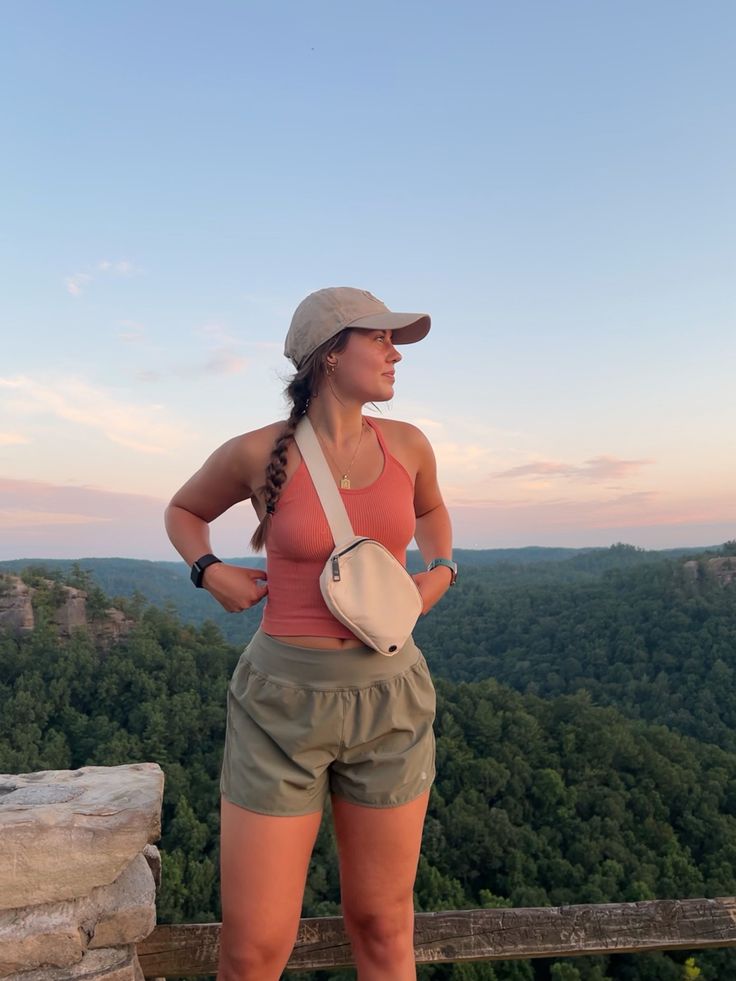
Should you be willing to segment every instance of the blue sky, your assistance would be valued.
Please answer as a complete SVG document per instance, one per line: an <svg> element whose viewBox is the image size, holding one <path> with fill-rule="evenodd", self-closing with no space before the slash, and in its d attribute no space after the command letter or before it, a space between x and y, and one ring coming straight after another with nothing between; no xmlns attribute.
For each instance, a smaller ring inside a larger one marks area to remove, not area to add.
<svg viewBox="0 0 736 981"><path fill-rule="evenodd" d="M621 540L648 547L711 544L735 537L734 228L736 7L730 3L637 2L398 3L66 2L6 3L0 68L6 139L0 156L3 350L0 380L0 557L106 555L173 558L159 515L170 495L223 440L284 416L281 390L291 368L281 349L292 311L305 294L326 285L367 288L393 308L430 312L434 327L423 343L405 347L393 399L382 412L420 426L433 443L458 546L605 545ZM213 525L213 542L224 554L244 554L256 518L241 505Z"/></svg>

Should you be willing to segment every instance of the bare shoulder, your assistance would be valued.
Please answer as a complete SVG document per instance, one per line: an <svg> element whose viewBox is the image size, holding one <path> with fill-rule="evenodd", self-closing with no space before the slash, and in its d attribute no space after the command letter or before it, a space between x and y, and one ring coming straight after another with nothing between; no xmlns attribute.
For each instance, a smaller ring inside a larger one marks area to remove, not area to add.
<svg viewBox="0 0 736 981"><path fill-rule="evenodd" d="M409 422L381 417L377 420L383 433L404 445L407 449L420 452L429 445L429 440L422 430L417 426Z"/></svg>
<svg viewBox="0 0 736 981"><path fill-rule="evenodd" d="M239 459L244 474L250 487L255 489L263 475L275 443L285 426L288 420L284 419L263 426L238 435L231 440L232 451Z"/></svg>
<svg viewBox="0 0 736 981"><path fill-rule="evenodd" d="M243 434L240 439L247 440L247 445L252 447L267 446L271 448L278 437L286 425L288 420L284 419L269 423L257 429L252 430Z"/></svg>
<svg viewBox="0 0 736 981"><path fill-rule="evenodd" d="M283 426L283 422L276 422L232 437L212 452L199 469L174 495L170 503L198 515L209 522L240 501L247 500L257 494L273 444Z"/></svg>
<svg viewBox="0 0 736 981"><path fill-rule="evenodd" d="M434 455L428 438L419 427L406 421L391 419L371 417L373 421L377 421L383 436L392 453L402 462L414 480L421 471L425 471L434 467Z"/></svg>

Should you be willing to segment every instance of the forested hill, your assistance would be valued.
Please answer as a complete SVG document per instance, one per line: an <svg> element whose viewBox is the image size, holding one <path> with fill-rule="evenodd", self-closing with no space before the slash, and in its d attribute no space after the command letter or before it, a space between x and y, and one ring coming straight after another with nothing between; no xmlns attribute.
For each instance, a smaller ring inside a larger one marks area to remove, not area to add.
<svg viewBox="0 0 736 981"><path fill-rule="evenodd" d="M455 551L460 569L458 582L416 627L414 634L435 675L458 682L493 678L515 689L545 697L587 690L594 704L615 706L627 716L667 725L687 735L736 751L736 542L708 551L651 552L620 544L607 549L571 550L562 558L559 549L500 550L474 554ZM210 620L241 651L260 623L264 602L240 614L226 614L206 591L193 589L183 563L154 563L107 559L77 563L32 565L23 574L29 581L43 571L84 589L101 589L140 610L154 600L172 613L186 611L182 619L200 624ZM409 567L418 566L416 553L410 553ZM243 564L264 564L253 559Z"/></svg>
<svg viewBox="0 0 736 981"><path fill-rule="evenodd" d="M436 727L438 777L431 796L415 893L417 910L626 901L650 898L714 897L736 895L736 754L655 725L629 719L613 707L597 707L588 692L544 698L532 692L519 693L495 678L463 683L444 677L434 669L438 698ZM225 725L226 685L240 654L212 624L183 625L173 613L121 599L117 602L130 626L117 642L100 646L95 633L81 626L61 635L53 619L64 590L35 576L33 631L0 634L0 773L156 760L166 774L163 816L163 888L158 904L160 922L220 920L218 886L219 776ZM727 948L691 954L687 951L479 964L422 966L418 978L436 981L642 981L699 977L705 981L736 977L736 952ZM339 913L339 873L331 822L326 814L311 864L303 914ZM321 981L354 978L354 972L323 972L293 977ZM97 620L116 603L96 593Z"/></svg>
<svg viewBox="0 0 736 981"><path fill-rule="evenodd" d="M548 697L585 690L594 704L615 706L626 715L665 725L699 739L736 751L736 558L666 561L622 569L611 569L588 582L490 584L480 571L468 571L464 585L419 624L415 635L434 671L447 679L472 681L491 677L520 691Z"/></svg>
<svg viewBox="0 0 736 981"><path fill-rule="evenodd" d="M183 622L200 625L209 619L216 623L227 639L235 644L244 644L257 627L262 615L263 602L254 608L237 615L227 614L205 590L195 590L189 579L189 568L181 561L153 561L119 558L85 558L76 560L50 559L0 561L0 572L39 574L58 573L74 585L83 588L93 583L109 596L137 597L140 605L151 604L176 611ZM461 579L441 605L448 606L472 583L480 582L491 591L513 584L518 586L549 585L595 581L607 571L696 558L701 555L727 554L730 543L707 549L647 550L620 543L608 548L560 548L528 547L512 549L455 549L452 553L460 568ZM265 569L265 555L227 559L229 563ZM407 567L412 574L425 568L422 557L415 548L407 550Z"/></svg>

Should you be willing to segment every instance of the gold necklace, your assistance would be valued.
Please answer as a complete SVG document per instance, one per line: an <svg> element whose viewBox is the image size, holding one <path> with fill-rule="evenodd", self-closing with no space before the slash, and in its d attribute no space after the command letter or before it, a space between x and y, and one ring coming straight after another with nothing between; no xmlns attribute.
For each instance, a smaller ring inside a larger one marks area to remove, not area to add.
<svg viewBox="0 0 736 981"><path fill-rule="evenodd" d="M340 479L340 489L350 489L351 486L349 477L349 473L358 452L362 439L363 432L366 424L362 421L361 427L361 431L358 443L352 459L347 469ZM320 443L323 445L323 449L327 452L334 465L335 463L334 459L320 439ZM341 467L337 466L338 473Z"/></svg>

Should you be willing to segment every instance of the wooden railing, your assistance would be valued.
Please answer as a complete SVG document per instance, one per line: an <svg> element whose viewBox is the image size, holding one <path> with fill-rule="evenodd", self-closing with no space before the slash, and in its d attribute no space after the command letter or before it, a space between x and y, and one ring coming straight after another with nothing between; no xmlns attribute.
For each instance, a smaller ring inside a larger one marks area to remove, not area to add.
<svg viewBox="0 0 736 981"><path fill-rule="evenodd" d="M415 948L417 964L429 963L559 957L684 949L689 950L736 945L736 897L721 897L710 899L656 900L631 903L587 904L552 907L476 909L415 914ZM137 948L140 963L146 978L216 974L220 923L160 925ZM296 944L286 969L303 971L353 966L351 947L340 916L301 919Z"/></svg>

